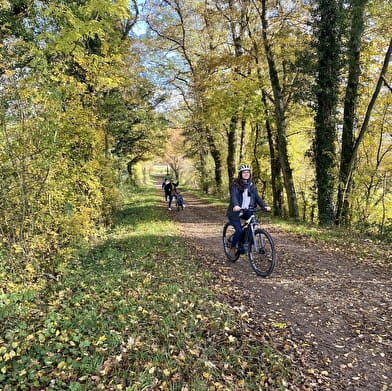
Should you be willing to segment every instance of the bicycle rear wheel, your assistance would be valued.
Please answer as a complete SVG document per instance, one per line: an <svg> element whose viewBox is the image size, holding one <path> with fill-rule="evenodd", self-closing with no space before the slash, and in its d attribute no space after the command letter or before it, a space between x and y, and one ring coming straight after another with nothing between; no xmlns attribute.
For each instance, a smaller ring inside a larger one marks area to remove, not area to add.
<svg viewBox="0 0 392 391"><path fill-rule="evenodd" d="M229 222L227 222L224 227L223 230L223 248L227 259L231 262L236 262L240 255L238 252L235 257L231 257L229 253L231 246L232 238L235 232L235 229L233 225Z"/></svg>
<svg viewBox="0 0 392 391"><path fill-rule="evenodd" d="M260 276L265 277L269 276L273 271L276 265L277 261L277 256L274 242L271 236L268 232L263 229L256 229L255 234L256 246L252 239L248 255L250 263L256 274Z"/></svg>

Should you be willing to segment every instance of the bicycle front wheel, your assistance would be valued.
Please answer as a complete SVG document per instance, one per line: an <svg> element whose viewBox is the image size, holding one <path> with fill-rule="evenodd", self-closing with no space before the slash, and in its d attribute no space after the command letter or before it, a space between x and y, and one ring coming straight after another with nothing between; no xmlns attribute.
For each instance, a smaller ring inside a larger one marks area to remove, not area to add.
<svg viewBox="0 0 392 391"><path fill-rule="evenodd" d="M240 255L239 253L234 256L236 257L231 257L229 251L230 251L232 239L235 232L235 229L233 225L229 222L227 222L224 227L223 230L223 246L226 257L229 261L233 262L237 261Z"/></svg>
<svg viewBox="0 0 392 391"><path fill-rule="evenodd" d="M254 237L256 241L251 243L248 255L250 263L256 274L260 276L265 277L269 276L273 271L276 265L277 261L277 256L274 242L271 236L268 232L263 229L258 229L254 231L255 236Z"/></svg>

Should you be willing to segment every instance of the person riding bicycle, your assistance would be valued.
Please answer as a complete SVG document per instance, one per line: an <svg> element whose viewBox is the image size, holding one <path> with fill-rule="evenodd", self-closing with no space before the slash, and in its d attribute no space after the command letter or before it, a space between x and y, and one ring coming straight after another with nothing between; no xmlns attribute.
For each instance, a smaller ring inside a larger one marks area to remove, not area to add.
<svg viewBox="0 0 392 391"><path fill-rule="evenodd" d="M241 219L247 219L252 215L252 210L258 205L265 211L271 211L270 207L266 205L262 198L258 194L256 186L251 180L251 168L246 164L241 164L238 171L238 177L232 184L230 187L230 202L226 214L230 222L235 227L235 233L233 236L229 253L230 257L235 258L237 251L237 244L240 239L242 234Z"/></svg>

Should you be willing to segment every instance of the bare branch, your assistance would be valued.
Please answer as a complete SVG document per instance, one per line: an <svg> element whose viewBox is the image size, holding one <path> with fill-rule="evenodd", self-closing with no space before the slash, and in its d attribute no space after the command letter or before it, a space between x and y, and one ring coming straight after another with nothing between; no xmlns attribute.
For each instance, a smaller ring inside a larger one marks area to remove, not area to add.
<svg viewBox="0 0 392 391"><path fill-rule="evenodd" d="M392 86L388 84L388 83L384 75L381 76L381 77L384 82L385 86L392 92Z"/></svg>

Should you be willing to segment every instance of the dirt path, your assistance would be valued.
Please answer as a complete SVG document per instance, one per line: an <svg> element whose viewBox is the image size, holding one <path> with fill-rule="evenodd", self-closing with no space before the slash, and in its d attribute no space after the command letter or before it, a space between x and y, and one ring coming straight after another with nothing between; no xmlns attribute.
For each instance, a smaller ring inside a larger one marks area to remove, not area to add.
<svg viewBox="0 0 392 391"><path fill-rule="evenodd" d="M251 268L247 259L243 256L234 264L228 263L223 254L221 239L222 227L226 220L224 210L212 207L187 193L185 197L186 208L182 212L168 211L177 223L191 254L195 254L216 277L215 282L224 299L232 305L248 311L263 331L268 333L272 342L284 354L289 357L307 378L307 385L301 389L326 390L392 390L392 328L391 324L392 304L392 273L384 268L358 261L338 249L329 248L322 243L284 232L273 226L265 226L274 237L278 252L278 266L270 278L264 279L257 276Z"/></svg>

